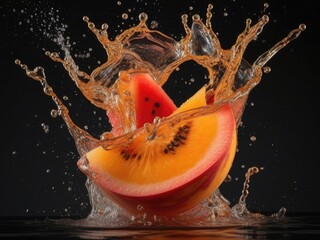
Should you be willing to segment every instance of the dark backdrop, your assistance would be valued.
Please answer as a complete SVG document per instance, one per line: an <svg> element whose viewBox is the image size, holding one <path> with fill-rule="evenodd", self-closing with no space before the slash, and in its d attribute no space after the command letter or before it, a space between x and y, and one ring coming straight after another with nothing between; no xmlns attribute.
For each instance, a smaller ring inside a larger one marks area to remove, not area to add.
<svg viewBox="0 0 320 240"><path fill-rule="evenodd" d="M90 210L85 183L85 176L77 169L76 162L79 157L74 144L61 118L52 119L49 112L55 107L51 100L43 93L39 83L29 79L21 69L14 64L14 59L19 58L31 67L40 65L45 68L48 80L60 97L67 96L66 104L70 106L70 113L76 123L83 127L87 126L91 133L96 136L109 127L104 112L94 107L86 101L60 65L53 62L44 55L44 50L59 51L59 47L49 39L55 27L64 24L69 25L64 36L69 36L73 45L73 54L78 54L77 62L86 72L91 72L99 61L103 62L106 58L103 49L81 19L85 14L99 26L106 21L109 25L110 38L114 38L120 30L138 23L138 14L144 10L149 16L148 24L154 20L158 22L158 30L178 40L184 33L180 18L183 13L191 14L198 13L204 18L209 1L170 1L166 0L152 1L105 1L102 5L93 1L15 1L5 0L0 2L0 21L1 119L0 216L86 216ZM223 47L229 48L244 27L246 18L251 17L254 23L264 13L269 14L270 20L258 40L250 44L245 56L251 62L301 23L307 24L307 30L296 40L280 52L270 61L271 73L264 75L262 81L252 92L249 98L243 119L243 125L239 130L239 149L231 172L232 182L222 184L221 191L233 204L239 199L246 169L252 166L264 167L263 171L252 177L247 202L248 210L266 212L274 212L285 206L290 213L305 213L320 212L319 181L319 124L316 116L319 102L318 87L318 67L319 49L318 40L315 34L319 27L319 20L316 16L316 8L308 0L296 5L293 1L279 0L268 1L269 7L265 9L263 0L214 1L214 13L212 24L220 39ZM195 78L202 68L186 64L175 78ZM179 87L185 94L178 95L176 89L169 90L169 94L175 97L180 102L187 97L192 89ZM129 17L126 21L121 18L122 13L127 13ZM80 58L83 54L90 53L91 58ZM47 134L42 126L49 126ZM255 136L257 141L251 141L250 136Z"/></svg>

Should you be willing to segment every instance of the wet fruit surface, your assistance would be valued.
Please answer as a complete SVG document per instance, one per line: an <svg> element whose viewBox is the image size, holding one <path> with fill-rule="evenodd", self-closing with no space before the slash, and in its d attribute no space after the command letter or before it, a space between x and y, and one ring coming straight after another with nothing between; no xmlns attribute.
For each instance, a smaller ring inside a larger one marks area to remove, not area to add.
<svg viewBox="0 0 320 240"><path fill-rule="evenodd" d="M134 137L128 145L108 150L99 147L86 154L79 162L80 170L82 165L88 165L89 169L85 168L85 172L101 189L105 193L118 204L130 212L135 212L138 205L143 206L147 212L159 215L172 215L190 209L204 200L217 189L227 175L234 157L236 145L236 129L234 116L231 108L228 104L210 114L182 121L175 124L170 123L147 127ZM205 94L205 88L201 88L198 92L173 113L173 115L182 114L187 111L206 105ZM135 101L140 104L147 104L143 101ZM143 109L143 105L136 107Z"/></svg>

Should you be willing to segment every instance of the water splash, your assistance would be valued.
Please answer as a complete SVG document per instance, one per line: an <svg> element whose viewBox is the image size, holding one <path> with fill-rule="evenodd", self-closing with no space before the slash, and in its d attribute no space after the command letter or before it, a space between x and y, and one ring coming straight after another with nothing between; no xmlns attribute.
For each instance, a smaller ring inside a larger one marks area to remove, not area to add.
<svg viewBox="0 0 320 240"><path fill-rule="evenodd" d="M115 131L101 133L100 139L93 138L86 130L77 126L69 116L68 109L55 93L46 79L44 70L41 66L31 70L19 60L15 62L25 70L29 77L40 82L46 95L50 96L57 105L57 109L50 112L53 117L62 116L81 156L98 146L102 146L106 149L110 149L128 144L133 139L143 131L149 132L148 136L152 137L152 133L160 124L169 126L180 121L210 114L228 102L232 106L236 120L239 125L249 92L260 82L263 73L269 73L271 69L264 65L280 50L297 37L307 27L303 24L293 30L284 38L267 51L259 56L251 65L243 57L247 45L258 37L269 20L267 15L262 16L260 20L252 26L252 19L247 19L245 28L230 49L223 49L216 34L213 30L211 22L213 5L209 3L204 24L199 15L193 15L191 28L188 24L188 15L184 14L181 18L186 34L179 42L153 28L149 29L146 24L149 16L142 12L139 16L140 24L124 31L116 37L114 41L110 40L108 34L108 24L104 23L99 29L86 15L83 19L102 45L108 56L108 60L89 74L79 69L71 55L69 42L59 33L56 41L65 54L62 58L57 52L45 52L53 61L61 63L76 85L87 99L96 106L105 110L107 114L111 112L115 113L120 123L121 128ZM133 72L141 71L149 73L160 86L167 82L170 76L181 64L192 60L208 70L208 81L206 85L206 98L208 103L213 103L204 107L181 113L164 119L158 120L144 128L136 129L136 125L131 116L135 114L131 96L126 92L121 92L121 82L126 75ZM141 213L136 216L129 216L105 197L89 178L86 183L92 208L91 214L86 218L90 221L102 221L115 224L142 223L148 225L154 223L186 223L184 219L198 220L199 223L210 222L217 218L228 216L240 218L253 215L246 208L245 200L248 195L249 181L251 176L259 171L255 167L249 169L246 175L243 191L238 204L231 208L228 200L224 198L218 190L208 199L195 208L169 219L156 216L148 216L142 207L138 208ZM92 175L86 161L81 159L78 163L80 169L88 175ZM282 217L285 213L285 209L282 209L272 217Z"/></svg>

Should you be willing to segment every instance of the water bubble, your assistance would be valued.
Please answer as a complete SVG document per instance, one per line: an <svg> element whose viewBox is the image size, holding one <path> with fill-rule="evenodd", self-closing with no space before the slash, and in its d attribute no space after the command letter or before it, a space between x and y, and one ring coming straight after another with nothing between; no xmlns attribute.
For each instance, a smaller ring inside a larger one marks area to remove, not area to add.
<svg viewBox="0 0 320 240"><path fill-rule="evenodd" d="M158 22L154 20L152 22L151 20L150 28L152 29L156 29L158 26Z"/></svg>
<svg viewBox="0 0 320 240"><path fill-rule="evenodd" d="M51 117L55 118L59 115L58 110L54 109L52 109L50 113Z"/></svg>
<svg viewBox="0 0 320 240"><path fill-rule="evenodd" d="M148 18L148 15L147 14L143 12L144 13L140 13L139 16L139 20L142 22L146 22Z"/></svg>
<svg viewBox="0 0 320 240"><path fill-rule="evenodd" d="M266 74L271 72L271 68L266 66L262 68L263 72L266 73Z"/></svg>
<svg viewBox="0 0 320 240"><path fill-rule="evenodd" d="M304 31L306 29L306 25L304 24L300 24L299 26L299 30Z"/></svg>
<svg viewBox="0 0 320 240"><path fill-rule="evenodd" d="M120 5L122 4L121 1L117 1L117 5L121 6Z"/></svg>
<svg viewBox="0 0 320 240"><path fill-rule="evenodd" d="M50 173L51 171L52 170L48 169L47 168L46 173Z"/></svg>
<svg viewBox="0 0 320 240"><path fill-rule="evenodd" d="M250 140L254 142L255 140L256 142L256 137L255 136L251 136L250 139Z"/></svg>
<svg viewBox="0 0 320 240"><path fill-rule="evenodd" d="M123 13L122 15L122 19L126 20L127 18L128 20L128 14L127 13Z"/></svg>

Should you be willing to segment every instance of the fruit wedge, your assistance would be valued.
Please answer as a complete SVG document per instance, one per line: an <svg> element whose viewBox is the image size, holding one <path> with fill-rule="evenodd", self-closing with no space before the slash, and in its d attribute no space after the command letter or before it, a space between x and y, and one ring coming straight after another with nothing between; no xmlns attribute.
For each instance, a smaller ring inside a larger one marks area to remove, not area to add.
<svg viewBox="0 0 320 240"><path fill-rule="evenodd" d="M235 155L237 140L235 120L231 107L227 104L211 114L180 121L174 124L160 124L150 139L150 132L142 131L127 145L107 150L102 147L98 147L89 152L78 161L78 166L101 190L105 195L131 214L138 213L137 206L142 206L148 215L173 216L192 208L211 195L221 184L229 172ZM206 105L204 87L170 115L174 115L188 110ZM148 81L153 81L151 77L140 75L141 84L146 85L150 88L152 93L157 92L157 97L165 99L168 97L159 86L152 83L148 84ZM135 107L143 109L145 101L135 101L142 106ZM139 80L134 84L140 84ZM143 94L143 98L149 96Z"/></svg>

